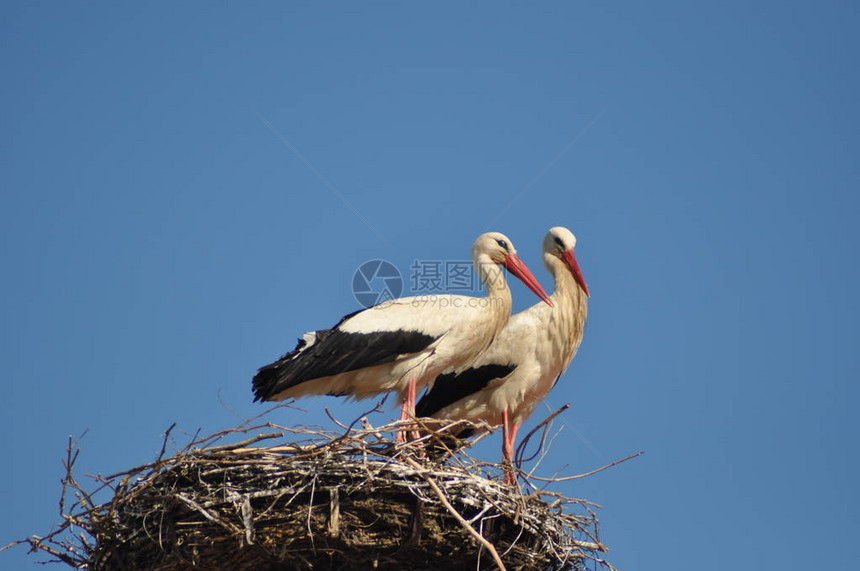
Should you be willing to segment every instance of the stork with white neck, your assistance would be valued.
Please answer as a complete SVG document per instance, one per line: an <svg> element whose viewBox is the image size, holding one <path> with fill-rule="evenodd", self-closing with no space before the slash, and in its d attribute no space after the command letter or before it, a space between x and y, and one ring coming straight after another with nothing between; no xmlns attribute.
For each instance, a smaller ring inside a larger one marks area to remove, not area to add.
<svg viewBox="0 0 860 571"><path fill-rule="evenodd" d="M587 313L587 299L589 291L574 253L576 239L571 231L563 227L554 227L549 230L543 241L543 261L555 280L555 291L550 297L555 308L540 303L511 317L504 329L487 350L466 369L442 375L435 380L430 391L417 404L416 415L444 419L465 419L475 422L484 421L491 425L503 424L503 459L512 464L516 435L520 426L533 412L539 402L547 395L570 364L582 341ZM516 480L511 472L506 472L508 484L515 484Z"/></svg>
<svg viewBox="0 0 860 571"><path fill-rule="evenodd" d="M306 333L293 351L259 370L253 380L254 401L275 401L312 395L333 395L361 399L393 391L398 392L402 405L401 419L414 415L417 392L438 376L447 373L457 374L470 367L473 361L501 331L510 317L512 301L504 270L509 270L549 305L553 304L546 292L519 257L510 239L500 233L490 232L478 237L472 248L473 262L487 290L485 298L449 294L400 298L345 316L333 328Z"/></svg>

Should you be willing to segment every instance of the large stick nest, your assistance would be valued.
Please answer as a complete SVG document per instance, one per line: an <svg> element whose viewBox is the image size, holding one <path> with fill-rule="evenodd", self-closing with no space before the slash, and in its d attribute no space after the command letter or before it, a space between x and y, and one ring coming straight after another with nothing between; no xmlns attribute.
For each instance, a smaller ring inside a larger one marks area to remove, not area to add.
<svg viewBox="0 0 860 571"><path fill-rule="evenodd" d="M101 504L75 480L72 471L78 446L70 441L60 510L64 521L49 536L24 539L35 550L76 568L96 570L252 569L257 570L312 569L336 570L365 569L584 569L593 565L611 567L599 557L606 549L599 539L594 504L537 488L530 476L519 471L522 487L519 491L499 480L500 467L472 459L462 450L444 454L441 460L411 444L396 444L391 436L403 423L374 428L362 417L363 428L344 427L337 433L311 428L288 428L270 423L236 428L199 439L165 459L169 430L157 461L118 474L97 478L101 492L113 493L110 500ZM422 441L429 447L451 431L451 425L435 431L425 426ZM218 443L237 434L245 439L231 444Z"/></svg>

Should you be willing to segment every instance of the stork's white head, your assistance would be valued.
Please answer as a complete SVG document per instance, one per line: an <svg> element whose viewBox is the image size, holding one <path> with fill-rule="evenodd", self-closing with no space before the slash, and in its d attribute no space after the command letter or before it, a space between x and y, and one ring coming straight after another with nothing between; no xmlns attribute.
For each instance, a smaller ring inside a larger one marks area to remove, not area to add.
<svg viewBox="0 0 860 571"><path fill-rule="evenodd" d="M545 290L517 254L514 245L508 237L498 232L488 232L479 236L473 244L472 255L476 267L481 273L482 278L489 288L494 278L489 269L497 267L504 267L521 280L545 302L552 306L552 302Z"/></svg>
<svg viewBox="0 0 860 571"><path fill-rule="evenodd" d="M472 248L473 258L482 257L482 261L495 263L504 266L508 257L517 253L510 239L502 233L496 232L487 232L479 236L475 241Z"/></svg>
<svg viewBox="0 0 860 571"><path fill-rule="evenodd" d="M574 252L576 244L576 238L570 230L564 227L558 226L550 229L546 235L543 242L543 248L544 256L552 256L561 260L567 267L575 279L587 296L591 296Z"/></svg>

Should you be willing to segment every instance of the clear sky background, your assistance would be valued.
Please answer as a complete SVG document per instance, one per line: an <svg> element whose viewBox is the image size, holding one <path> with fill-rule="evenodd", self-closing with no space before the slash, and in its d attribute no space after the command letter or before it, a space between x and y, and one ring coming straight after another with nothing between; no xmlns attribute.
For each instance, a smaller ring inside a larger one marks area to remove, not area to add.
<svg viewBox="0 0 860 571"><path fill-rule="evenodd" d="M547 401L549 410L572 402L542 473L578 474L642 449L645 456L558 490L603 504L601 530L613 563L623 569L834 569L852 566L858 533L857 304L858 126L858 8L849 2L583 2L555 3L360 3L260 2L117 3L5 2L0 7L0 268L0 356L3 392L0 544L49 529L55 520L67 436L85 432L78 472L110 474L154 459L167 426L178 421L177 446L195 431L216 432L266 409L251 402L250 380L256 369L292 347L302 331L327 327L358 307L350 288L354 269L368 259L388 259L406 274L413 259L465 259L476 236L490 227L508 234L545 286L553 284L540 263L540 243L548 227L564 224L578 234L578 258L592 292L586 337L575 362ZM278 410L275 422L327 424L322 406L348 421L373 405L325 398L306 401L307 414ZM0 554L3 569L35 568L35 559L21 548ZM535 303L533 294L516 283L515 311ZM478 451L487 460L499 457L500 436ZM395 415L391 410L371 420L379 425Z"/></svg>

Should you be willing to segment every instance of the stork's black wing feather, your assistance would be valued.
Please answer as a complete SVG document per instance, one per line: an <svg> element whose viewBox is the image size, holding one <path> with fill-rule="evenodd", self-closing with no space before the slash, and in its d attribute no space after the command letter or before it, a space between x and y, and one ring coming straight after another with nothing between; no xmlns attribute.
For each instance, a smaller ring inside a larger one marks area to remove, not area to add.
<svg viewBox="0 0 860 571"><path fill-rule="evenodd" d="M492 380L505 377L515 370L516 364L501 365L497 363L467 369L458 374L450 373L439 375L434 382L432 387L419 401L416 405L416 417L428 417L459 400L479 391L486 387Z"/></svg>
<svg viewBox="0 0 860 571"><path fill-rule="evenodd" d="M300 339L295 349L274 362L259 369L253 380L254 401L265 401L294 386L306 381L391 362L401 355L414 353L424 350L438 338L416 331L401 330L360 333L342 331L337 327L356 313L344 317L333 329L316 331L314 343L308 344L304 339Z"/></svg>

